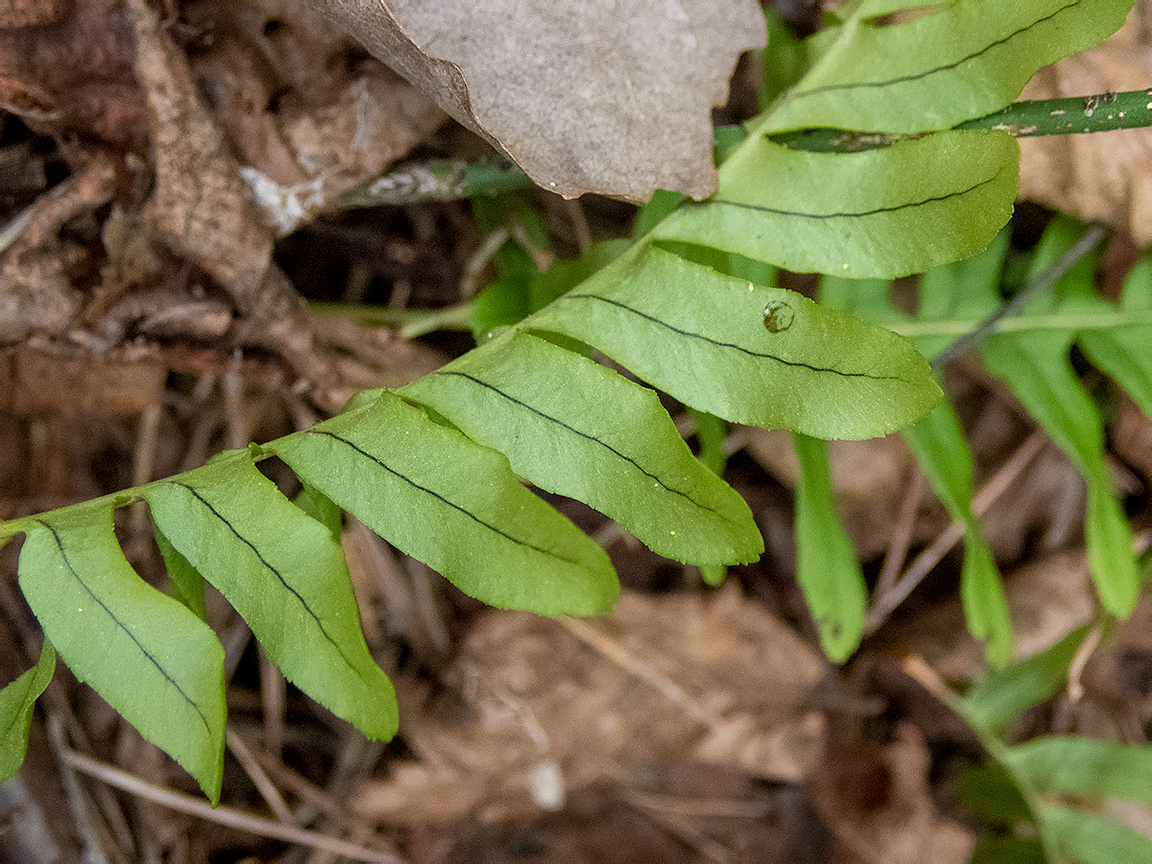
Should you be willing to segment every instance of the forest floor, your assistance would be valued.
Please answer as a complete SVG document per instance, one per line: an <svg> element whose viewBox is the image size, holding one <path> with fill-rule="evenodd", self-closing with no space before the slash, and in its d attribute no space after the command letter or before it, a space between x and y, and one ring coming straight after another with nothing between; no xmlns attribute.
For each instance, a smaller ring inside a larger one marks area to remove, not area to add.
<svg viewBox="0 0 1152 864"><path fill-rule="evenodd" d="M193 781L61 665L37 712L21 777L0 788L0 859L72 862L98 850L108 862L336 861L356 846L363 860L426 862L624 862L967 861L988 825L962 802L956 780L985 757L969 727L903 670L905 657L918 656L946 683L970 682L984 670L981 647L968 636L958 594L962 545L900 436L832 445L836 498L879 607L861 649L841 667L825 659L794 574L793 491L798 471L788 434L738 426L729 436L726 480L748 500L768 547L756 564L731 568L724 588L705 587L698 570L658 557L581 503L545 496L609 551L625 591L615 616L559 621L482 606L351 519L343 538L370 649L396 686L402 720L398 738L375 744L288 685L220 595L210 595L209 620L227 650L229 731L221 805L238 814L233 821L165 806L156 789L199 795ZM519 191L502 224L482 229L469 199L338 211L331 202L398 160L479 159L491 151L376 60L279 0L168 2L166 66L151 78L138 70L127 5L113 0L26 1L26 25L0 27L0 138L0 224L4 229L0 280L0 517L7 519L73 503L198 466L219 450L274 438L324 419L361 388L402 385L472 347L469 331L443 329L409 340L400 332L462 302L494 278L492 254L509 237L542 269L600 240L628 235L636 207L606 198L563 199L539 190ZM1085 486L1076 469L999 382L963 358L949 366L945 382L977 461L977 502L1005 583L1021 653L1036 652L1093 617L1095 601L1084 550ZM1013 735L1076 731L1144 742L1152 710L1152 603L1147 602L1079 674L1080 688L1027 713ZM1139 538L1151 531L1152 423L1122 402L1109 429L1113 473ZM17 541L0 552L0 685L36 664L40 630L16 585ZM167 584L146 511L119 510L117 532L130 562L152 585ZM156 124L161 75L191 86L166 93L173 110L197 101L209 124L202 141ZM1137 250L1123 230L1109 240L1100 277L1105 287L1119 285ZM140 777L147 788L125 793L65 757L74 752ZM743 64L721 122L739 122L755 110L754 76ZM1036 242L1049 211L1021 206L1012 239L1020 249ZM547 243L526 239L525 209L546 228ZM676 424L696 447L691 417L669 400ZM788 287L811 289L810 277L793 276ZM301 832L288 841L268 825ZM267 471L287 488L288 471Z"/></svg>

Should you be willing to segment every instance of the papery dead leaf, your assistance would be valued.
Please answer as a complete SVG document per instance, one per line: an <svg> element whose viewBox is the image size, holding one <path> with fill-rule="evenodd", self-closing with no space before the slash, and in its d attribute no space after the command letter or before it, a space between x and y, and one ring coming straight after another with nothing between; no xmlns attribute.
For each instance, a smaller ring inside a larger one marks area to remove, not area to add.
<svg viewBox="0 0 1152 864"><path fill-rule="evenodd" d="M358 811L366 817L411 822L446 822L478 807L483 817L495 819L539 808L541 798L532 795L533 776L556 771L566 789L575 790L598 780L625 780L629 770L665 761L697 761L723 765L757 777L802 781L818 758L823 738L823 716L805 706L806 695L824 674L825 665L819 654L733 584L713 599L683 594L652 597L625 592L612 618L563 623L524 613L490 612L477 623L446 677L453 691L423 711L410 710L403 716L401 733L421 761L396 768L389 780L366 783L356 797Z"/></svg>
<svg viewBox="0 0 1152 864"><path fill-rule="evenodd" d="M1099 220L1129 231L1141 248L1152 243L1152 130L1142 128L1087 135L1052 136L1021 139L1021 196L1090 221ZM1021 99L1060 98L1144 89L1152 85L1152 38L1142 21L1151 4L1139 3L1124 28L1100 46L1040 70L1021 94Z"/></svg>
<svg viewBox="0 0 1152 864"><path fill-rule="evenodd" d="M38 199L31 209L27 223L0 260L0 343L18 342L34 332L50 336L61 336L79 312L83 302L82 293L73 286L66 265L70 257L60 230L66 222L86 210L90 211L107 203L114 196L115 172L110 160L95 157L72 176Z"/></svg>
<svg viewBox="0 0 1152 864"><path fill-rule="evenodd" d="M317 398L327 401L325 394L332 383L331 369L314 353L306 306L282 272L270 261L274 235L246 194L237 163L224 144L214 120L199 99L186 59L161 27L157 15L145 0L128 0L128 10L136 41L136 76L146 95L151 120L156 181L153 195L141 214L144 222L169 249L200 266L221 285L245 320L241 340L265 345L276 351L303 376L324 385Z"/></svg>
<svg viewBox="0 0 1152 864"><path fill-rule="evenodd" d="M718 4L697 0L617 0L607 3L510 2L468 3L409 0L308 0L385 62L432 95L446 111L513 158L538 185L569 198L591 191L646 201L657 188L681 191L699 200L712 192L717 181L712 156L711 106L723 104L736 59L743 50L765 45L767 30L758 4L747 0Z"/></svg>
<svg viewBox="0 0 1152 864"><path fill-rule="evenodd" d="M894 741L882 746L866 744L829 753L814 777L812 797L837 841L831 860L841 864L869 864L882 861L888 864L916 864L923 861L957 864L970 860L975 841L973 834L952 821L938 817L932 800L928 776L930 757L922 733L910 724L898 724Z"/></svg>
<svg viewBox="0 0 1152 864"><path fill-rule="evenodd" d="M180 18L199 34L189 60L199 88L209 100L214 115L237 152L245 180L278 234L285 235L339 194L380 173L391 162L400 158L442 123L446 116L430 99L377 60L366 55L320 16L289 0L197 0L183 5Z"/></svg>

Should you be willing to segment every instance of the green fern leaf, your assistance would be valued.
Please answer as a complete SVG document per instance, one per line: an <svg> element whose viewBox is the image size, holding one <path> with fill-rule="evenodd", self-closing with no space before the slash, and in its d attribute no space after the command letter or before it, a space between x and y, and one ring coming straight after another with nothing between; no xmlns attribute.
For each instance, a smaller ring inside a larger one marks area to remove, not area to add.
<svg viewBox="0 0 1152 864"><path fill-rule="evenodd" d="M286 678L337 715L353 723L371 738L391 738L399 720L392 685L370 656L359 626L359 614L341 548L331 531L288 501L257 469L246 452L218 461L147 488L146 494L156 525L193 567L215 586L242 616Z"/></svg>
<svg viewBox="0 0 1152 864"><path fill-rule="evenodd" d="M832 661L843 662L859 647L863 629L867 589L858 559L836 511L832 488L827 442L797 434L793 436L801 472L796 491L797 578L818 629L823 649Z"/></svg>
<svg viewBox="0 0 1152 864"><path fill-rule="evenodd" d="M1015 99L1036 70L1066 55L1089 48L1119 28L1132 4L1129 0L974 0L927 5L903 0L867 0L855 6L844 25L820 36L819 59L804 78L786 94L766 122L764 131L772 132L808 128L833 128L866 131L914 133L947 129L965 120L988 114ZM912 6L927 13L899 25L881 24L881 17Z"/></svg>
<svg viewBox="0 0 1152 864"><path fill-rule="evenodd" d="M1056 327L991 335L981 346L980 354L989 370L1007 383L1017 397L1079 468L1088 485L1086 539L1090 567L1103 603L1110 612L1124 618L1133 610L1140 586L1130 530L1114 490L1104 453L1103 423L1100 412L1084 388L1071 364L1070 351L1079 329L1074 325L1063 328ZM1074 322L1085 297L1093 296L1094 258L1088 255L1063 277L1051 294L1039 296L1027 305L1021 315L1061 312L1066 319ZM1077 229L1071 220L1058 220L1048 228L1033 266L1035 272L1052 263L1074 241Z"/></svg>
<svg viewBox="0 0 1152 864"><path fill-rule="evenodd" d="M1133 399L1145 415L1152 417L1152 298L1152 258L1145 257L1136 264L1126 279L1120 302L1120 310L1128 320L1113 327L1081 329L1078 336L1078 343L1093 364L1113 378ZM1113 311L1111 306L1093 295L1085 313L1102 317Z"/></svg>
<svg viewBox="0 0 1152 864"><path fill-rule="evenodd" d="M0 691L0 784L10 779L18 772L23 761L35 702L51 682L56 666L56 653L51 643L45 638L37 666L24 673Z"/></svg>
<svg viewBox="0 0 1152 864"><path fill-rule="evenodd" d="M169 539L156 527L154 533L158 548L164 561L172 594L202 620L207 620L207 612L204 580L200 573L174 548Z"/></svg>
<svg viewBox="0 0 1152 864"><path fill-rule="evenodd" d="M1082 864L1111 864L1152 860L1152 840L1129 827L1104 817L1055 803L1044 803L1039 807L1038 818L1041 830L1054 859L1060 861L1076 861Z"/></svg>
<svg viewBox="0 0 1152 864"><path fill-rule="evenodd" d="M572 336L598 348L647 381L693 407L732 421L774 428L785 427L819 438L860 438L886 434L924 415L941 397L922 357L904 340L854 317L823 308L793 291L757 287L653 246L623 257L525 322L527 326ZM670 299L668 285L682 286Z"/></svg>
<svg viewBox="0 0 1152 864"><path fill-rule="evenodd" d="M206 796L215 803L219 797L222 772L224 722L223 651L211 629L181 604L144 583L130 567L115 538L111 505L59 511L31 520L20 556L19 580L22 591L52 644L79 679L89 684L150 741L166 751L197 780Z"/></svg>
<svg viewBox="0 0 1152 864"><path fill-rule="evenodd" d="M1002 666L1013 657L1013 636L1006 599L1003 592L1001 578L991 549L979 526L972 509L974 474L974 460L963 436L959 421L949 403L944 402L928 416L902 432L930 483L953 518L964 523L965 555L961 573L961 599L969 629L974 638L986 643L986 656L993 665Z"/></svg>
<svg viewBox="0 0 1152 864"><path fill-rule="evenodd" d="M763 552L763 543L749 507L739 495L693 457L655 393L586 358L528 334L514 333L490 343L398 391L444 414L475 441L505 453L516 473L543 489L584 501L617 521L660 555L695 564L729 564L753 561Z"/></svg>
<svg viewBox="0 0 1152 864"><path fill-rule="evenodd" d="M571 523L521 485L502 454L476 444L456 430L433 422L424 411L385 391L371 404L265 446L324 494L402 550L428 564L473 597L499 607L526 609L547 615L604 613L613 607L620 588L606 554Z"/></svg>
<svg viewBox="0 0 1152 864"><path fill-rule="evenodd" d="M652 238L718 248L800 272L821 272L853 277L896 277L924 270L974 253L985 247L1010 217L1018 186L1019 148L1014 138L1002 133L948 132L861 153L825 154L789 150L773 143L756 130L721 167L718 190L710 201L678 210L653 230Z"/></svg>

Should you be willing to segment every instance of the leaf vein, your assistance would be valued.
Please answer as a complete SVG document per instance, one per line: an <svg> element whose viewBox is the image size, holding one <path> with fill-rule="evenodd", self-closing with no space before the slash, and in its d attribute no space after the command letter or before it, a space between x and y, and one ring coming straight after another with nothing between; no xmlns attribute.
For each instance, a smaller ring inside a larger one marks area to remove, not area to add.
<svg viewBox="0 0 1152 864"><path fill-rule="evenodd" d="M788 210L724 199L712 199L704 204L721 204L784 216L822 220L838 218L857 218L900 211L963 196L997 180L1004 169L1002 167L993 175L972 185L968 188L897 205L881 207L866 211L850 212L838 212L822 214Z"/></svg>
<svg viewBox="0 0 1152 864"><path fill-rule="evenodd" d="M1056 17L1068 9L1080 5L1080 0L1073 0L1053 12L1026 25L1001 38L996 40L973 52L952 62L940 65L920 72L881 81L844 83L825 85L794 93L789 101L832 91L871 88L876 89L924 79L934 74L956 68L985 54L1037 26Z"/></svg>
<svg viewBox="0 0 1152 864"><path fill-rule="evenodd" d="M345 663L360 675L359 667L350 660L341 646L328 631L319 615L313 610L302 594L290 585L279 570L268 561L254 544L240 533L223 514L222 514L194 488L186 484L173 481L173 485L180 486L190 493L230 530L232 534L252 551L263 566L273 574L278 580L300 603L312 618L325 638L336 650Z"/></svg>
<svg viewBox="0 0 1152 864"><path fill-rule="evenodd" d="M132 632L88 585L72 565L57 531L45 521L38 519L33 520L48 530L52 535L62 560L73 577L88 594L105 612L112 620L133 642L145 657L176 690L184 701L193 708L201 720L206 730L211 736L211 726L198 703L189 696L181 686L163 667L160 663Z"/></svg>
<svg viewBox="0 0 1152 864"><path fill-rule="evenodd" d="M829 373L845 377L908 382L899 376L889 375L875 375L870 373L845 371L829 367L821 367L801 361L787 360L771 353L753 351L738 344L720 341L707 336L679 328L649 314L636 309L618 301L598 295L590 294L567 294L559 300L587 299L596 300L609 304L636 315L680 335L706 342L718 347L732 349L753 357L772 360L789 367L806 369L819 373Z"/></svg>
<svg viewBox="0 0 1152 864"><path fill-rule="evenodd" d="M621 459L629 463L646 476L657 483L668 492L681 496L696 506L715 515L721 515L715 509L697 501L689 494L671 486L659 476L647 470L635 459L625 454L597 436L583 432L556 417L552 416L484 381L469 374L452 370L443 370L433 373L439 375L450 375L463 378L488 389L507 400L576 435L603 447Z"/></svg>
<svg viewBox="0 0 1152 864"><path fill-rule="evenodd" d="M559 559L578 566L584 566L581 562L573 560L559 554L518 538L491 524L467 509L433 490L421 485L398 471L390 467L378 458L347 439L329 431L316 428L305 430L310 434L324 435L344 444L373 462L386 471L414 488L431 496L443 504L457 511L483 527L514 543L550 557Z"/></svg>

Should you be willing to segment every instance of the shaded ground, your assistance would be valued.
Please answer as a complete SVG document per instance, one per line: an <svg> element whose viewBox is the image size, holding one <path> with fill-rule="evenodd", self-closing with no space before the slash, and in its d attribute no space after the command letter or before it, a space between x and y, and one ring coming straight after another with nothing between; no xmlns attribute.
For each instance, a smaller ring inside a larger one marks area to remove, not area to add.
<svg viewBox="0 0 1152 864"><path fill-rule="evenodd" d="M553 502L608 549L628 592L612 619L560 622L484 608L353 522L344 537L371 650L397 685L402 734L389 745L371 744L285 683L218 595L209 612L228 654L230 734L222 803L247 815L231 826L117 791L60 757L67 750L113 764L153 785L194 793L194 783L61 667L39 709L22 778L3 789L0 858L73 861L96 846L112 861L334 860L333 852L260 835L270 822L345 841L385 860L432 861L966 861L986 826L956 800L955 777L982 754L965 726L900 670L904 655L919 654L948 682L977 676L981 654L966 634L956 592L960 561L945 516L898 437L833 446L840 508L882 608L919 574L925 578L891 616L877 613L865 647L842 669L824 661L794 575L791 487L797 476L787 435L735 428L726 479L749 500L767 543L760 563L733 569L724 590L704 589L697 571L657 558L582 504ZM400 158L476 158L486 151L400 80L349 43L277 2L169 4L150 73L136 69L130 3L6 3L0 25L0 96L18 112L0 113L0 225L29 216L0 259L0 515L7 519L92 497L202 464L212 453L309 426L362 387L396 385L425 373L472 343L458 331L407 342L394 328L365 324L364 304L399 324L410 311L449 307L492 278L490 234L468 200L318 215L273 244L295 206L312 194L329 200ZM1035 651L1090 617L1093 603L1082 545L1084 488L1076 471L1002 388L973 363L957 362L946 381L977 458L985 527L1004 572L1020 643ZM1088 663L1079 699L1060 698L1029 715L1018 733L1106 731L1145 741L1152 691L1152 649L1143 606L1117 640ZM588 241L627 234L634 208L605 198L571 203L535 190L519 198L546 228L547 244L528 243L538 266L577 254ZM1138 411L1118 403L1112 432L1115 478L1138 528L1147 530L1152 427ZM35 664L39 634L14 580L18 543L3 549L0 684ZM166 580L145 513L123 509L117 530L130 560L156 586ZM1135 257L1130 239L1112 239L1102 280L1114 288ZM752 72L743 71L724 121L753 111ZM1046 214L1025 207L1014 231L1018 247L1034 244ZM149 123L166 105L183 118L178 129ZM511 207L502 231L522 240L528 232ZM251 205L241 181L273 199L262 212ZM681 430L692 437L692 420L671 404ZM297 295L332 305L309 311Z"/></svg>

